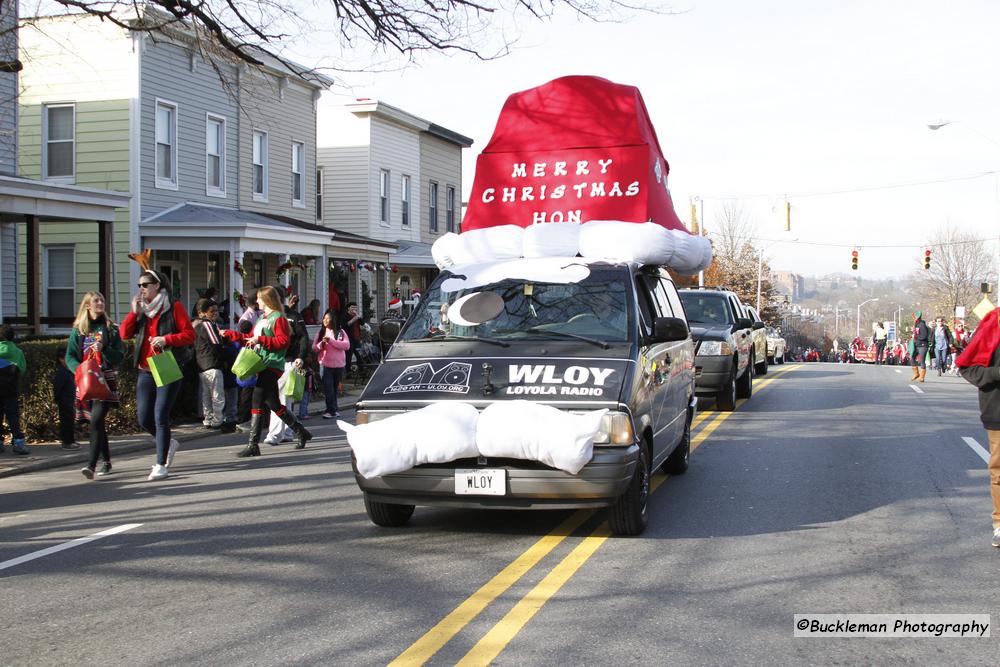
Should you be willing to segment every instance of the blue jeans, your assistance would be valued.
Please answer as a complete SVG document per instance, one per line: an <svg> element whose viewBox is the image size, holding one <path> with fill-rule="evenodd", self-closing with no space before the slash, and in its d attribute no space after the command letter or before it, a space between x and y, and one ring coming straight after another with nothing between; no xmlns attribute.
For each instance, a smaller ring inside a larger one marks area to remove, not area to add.
<svg viewBox="0 0 1000 667"><path fill-rule="evenodd" d="M301 419L308 415L308 411L309 405L311 398L311 392L307 390L303 392L303 396L299 403L298 410L298 417L301 421Z"/></svg>
<svg viewBox="0 0 1000 667"><path fill-rule="evenodd" d="M12 436L12 440L23 440L25 436L20 427L20 417L18 397L13 397L0 399L0 427L2 427L5 415ZM0 440L1 445L3 440Z"/></svg>
<svg viewBox="0 0 1000 667"><path fill-rule="evenodd" d="M947 370L947 364L949 352L949 347L941 348L935 347L935 360L937 369L943 372Z"/></svg>
<svg viewBox="0 0 1000 667"><path fill-rule="evenodd" d="M137 376L136 396L137 406L137 421L142 429L154 436L156 444L157 464L165 465L171 437L170 422L170 412L181 388L182 382L178 381L162 387L157 387L151 374L147 371L139 370Z"/></svg>
<svg viewBox="0 0 1000 667"><path fill-rule="evenodd" d="M345 368L335 368L323 367L322 377L324 388L326 407L326 412L330 414L334 414L338 411L337 396L337 388L344 375Z"/></svg>

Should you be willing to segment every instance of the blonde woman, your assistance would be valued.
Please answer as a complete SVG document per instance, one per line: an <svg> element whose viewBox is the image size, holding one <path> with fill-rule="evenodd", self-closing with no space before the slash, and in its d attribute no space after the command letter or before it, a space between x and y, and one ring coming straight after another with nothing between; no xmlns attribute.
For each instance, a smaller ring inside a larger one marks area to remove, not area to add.
<svg viewBox="0 0 1000 667"><path fill-rule="evenodd" d="M105 476L111 473L112 467L106 427L106 417L109 410L118 405L117 376L114 367L123 360L124 347L117 328L106 312L105 298L100 292L90 291L85 294L80 304L67 345L65 360L68 369L73 373L90 352L100 353L102 371L112 393L111 399L89 401L90 442L90 458L87 466L80 471L88 479L94 478L98 458L103 459L103 465L97 476ZM89 410L84 410L85 416Z"/></svg>
<svg viewBox="0 0 1000 667"><path fill-rule="evenodd" d="M239 332L225 331L227 338L239 340L246 346L258 346L258 350L267 365L257 376L257 381L253 391L249 444L236 455L242 457L260 456L259 445L268 411L272 412L294 432L297 438L296 449L303 449L312 436L288 409L283 404L279 395L278 381L285 369L285 355L292 338L291 327L284 313L279 295L275 287L265 286L257 291L257 305L262 311L251 333L244 338Z"/></svg>

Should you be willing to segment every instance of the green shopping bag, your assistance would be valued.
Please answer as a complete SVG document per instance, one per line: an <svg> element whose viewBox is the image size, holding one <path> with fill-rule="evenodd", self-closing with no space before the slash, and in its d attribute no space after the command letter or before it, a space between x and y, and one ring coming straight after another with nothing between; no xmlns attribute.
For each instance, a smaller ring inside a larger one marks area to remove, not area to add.
<svg viewBox="0 0 1000 667"><path fill-rule="evenodd" d="M232 371L238 379L243 380L258 373L266 368L266 364L262 357L250 347L245 347L240 350L232 367Z"/></svg>
<svg viewBox="0 0 1000 667"><path fill-rule="evenodd" d="M305 385L305 374L294 369L289 371L284 387L284 395L291 397L295 401L300 401L304 395Z"/></svg>
<svg viewBox="0 0 1000 667"><path fill-rule="evenodd" d="M172 352L168 349L147 358L147 363L157 387L162 387L182 379L183 375L181 370Z"/></svg>

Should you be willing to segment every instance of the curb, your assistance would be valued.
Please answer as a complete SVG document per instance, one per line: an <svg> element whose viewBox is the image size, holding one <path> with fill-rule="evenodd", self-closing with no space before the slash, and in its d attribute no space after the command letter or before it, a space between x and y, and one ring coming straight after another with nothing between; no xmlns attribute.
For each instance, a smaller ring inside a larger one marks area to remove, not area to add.
<svg viewBox="0 0 1000 667"><path fill-rule="evenodd" d="M15 464L11 467L0 470L0 479L26 473L81 464L89 462L89 446L81 442L81 450L70 453L53 455L38 461L27 462L22 465ZM113 450L115 456L145 451L155 450L155 443L146 432L126 435L124 441L110 440L109 445ZM192 432L173 431L171 435L181 443L198 441L220 435L218 430L204 430L197 422L178 426L180 430L190 426L194 428ZM341 410L353 409L360 393L360 389L356 394L345 396L339 401ZM12 453L11 456L20 456ZM322 402L317 402L321 406Z"/></svg>

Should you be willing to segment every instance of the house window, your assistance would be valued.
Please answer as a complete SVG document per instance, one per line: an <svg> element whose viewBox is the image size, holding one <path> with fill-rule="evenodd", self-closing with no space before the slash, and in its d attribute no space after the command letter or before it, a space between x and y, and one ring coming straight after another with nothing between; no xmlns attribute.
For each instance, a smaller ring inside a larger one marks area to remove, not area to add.
<svg viewBox="0 0 1000 667"><path fill-rule="evenodd" d="M42 171L44 179L58 179L68 181L73 181L75 174L75 106L71 104L63 105L48 105L44 107L43 120L43 146L44 146Z"/></svg>
<svg viewBox="0 0 1000 667"><path fill-rule="evenodd" d="M431 181L429 185L429 230L432 232L437 233L438 229L438 183Z"/></svg>
<svg viewBox="0 0 1000 667"><path fill-rule="evenodd" d="M252 174L252 192L254 200L263 201L267 201L268 185L268 136L266 132L254 130L253 133L252 159L253 163Z"/></svg>
<svg viewBox="0 0 1000 667"><path fill-rule="evenodd" d="M222 283L221 269L223 265L221 253L215 252L207 253L207 264L206 271L207 275L206 284L207 287L213 287L221 291ZM224 301L224 295L217 296L217 301Z"/></svg>
<svg viewBox="0 0 1000 667"><path fill-rule="evenodd" d="M410 191L411 185L410 176L404 175L402 176L401 195L401 223L403 227L408 227L410 224Z"/></svg>
<svg viewBox="0 0 1000 667"><path fill-rule="evenodd" d="M155 159L155 187L177 189L177 106L172 103L158 100L156 104L155 127L156 154Z"/></svg>
<svg viewBox="0 0 1000 667"><path fill-rule="evenodd" d="M452 186L446 186L446 228L448 232L455 232L455 188Z"/></svg>
<svg viewBox="0 0 1000 667"><path fill-rule="evenodd" d="M64 317L73 318L76 310L75 295L75 252L73 246L45 246L45 279L46 313L48 317Z"/></svg>
<svg viewBox="0 0 1000 667"><path fill-rule="evenodd" d="M262 286L263 282L263 259L254 259L252 263L252 279L254 288L258 288Z"/></svg>
<svg viewBox="0 0 1000 667"><path fill-rule="evenodd" d="M316 173L316 220L322 220L323 214L323 170L319 169Z"/></svg>
<svg viewBox="0 0 1000 667"><path fill-rule="evenodd" d="M380 188L380 223L384 225L389 225L389 197L390 175L389 171L382 169L380 172L379 190Z"/></svg>
<svg viewBox="0 0 1000 667"><path fill-rule="evenodd" d="M208 195L217 196L225 196L225 149L226 123L225 118L209 115L206 122L206 191Z"/></svg>
<svg viewBox="0 0 1000 667"><path fill-rule="evenodd" d="M292 142L292 161L291 168L292 190L292 202L294 206L304 207L304 144L297 142Z"/></svg>

